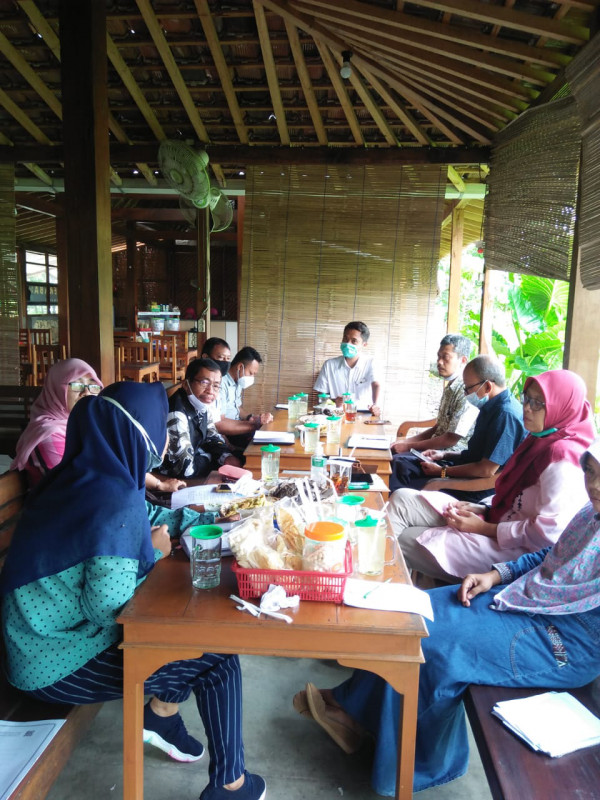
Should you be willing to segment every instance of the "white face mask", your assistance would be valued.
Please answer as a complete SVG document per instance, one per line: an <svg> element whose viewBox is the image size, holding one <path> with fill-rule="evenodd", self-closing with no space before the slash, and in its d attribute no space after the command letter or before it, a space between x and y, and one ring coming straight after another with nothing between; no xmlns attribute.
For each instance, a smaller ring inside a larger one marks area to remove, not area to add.
<svg viewBox="0 0 600 800"><path fill-rule="evenodd" d="M250 376L242 375L238 380L238 384L242 390L247 389L254 384L254 376Z"/></svg>
<svg viewBox="0 0 600 800"><path fill-rule="evenodd" d="M194 395L188 382L188 387L190 391L187 395L189 401L192 406L201 413L208 413L209 411L210 404L206 404Z"/></svg>

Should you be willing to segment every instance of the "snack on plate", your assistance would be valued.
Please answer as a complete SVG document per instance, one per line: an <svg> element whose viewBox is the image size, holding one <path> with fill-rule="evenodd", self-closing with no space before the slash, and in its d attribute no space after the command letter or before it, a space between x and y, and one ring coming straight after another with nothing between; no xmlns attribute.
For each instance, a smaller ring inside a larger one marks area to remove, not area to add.
<svg viewBox="0 0 600 800"><path fill-rule="evenodd" d="M258 508L265 505L266 498L264 494L259 494L254 496L240 499L223 504L220 509L220 517L229 517L243 510Z"/></svg>
<svg viewBox="0 0 600 800"><path fill-rule="evenodd" d="M276 486L268 492L269 496L278 499L286 497L290 497L296 500L300 499L297 484L297 479L281 479ZM323 500L327 500L331 499L334 503L337 496L332 486L328 482L327 486L319 487L319 497ZM311 478L307 478L313 500L317 501L318 499L315 489L315 481Z"/></svg>

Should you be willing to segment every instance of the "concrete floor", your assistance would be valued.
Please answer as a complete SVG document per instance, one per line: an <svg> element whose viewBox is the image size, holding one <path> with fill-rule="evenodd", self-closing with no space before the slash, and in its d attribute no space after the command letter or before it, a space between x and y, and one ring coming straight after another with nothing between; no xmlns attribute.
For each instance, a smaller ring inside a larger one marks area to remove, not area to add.
<svg viewBox="0 0 600 800"><path fill-rule="evenodd" d="M370 759L368 743L356 756L346 756L316 724L297 715L292 706L292 697L309 679L321 688L335 686L350 672L333 662L263 657L242 657L244 687L244 735L247 767L266 778L268 800L331 800L342 797L348 800L374 800L378 797L369 786ZM121 702L106 703L48 795L48 800L115 800L122 797L122 731ZM145 745L145 800L196 800L207 781L207 755L197 764L178 764L151 746ZM457 781L417 794L419 800L487 800L491 798L476 749L472 743L470 768L467 775ZM199 740L206 742L193 697L181 709L188 728Z"/></svg>

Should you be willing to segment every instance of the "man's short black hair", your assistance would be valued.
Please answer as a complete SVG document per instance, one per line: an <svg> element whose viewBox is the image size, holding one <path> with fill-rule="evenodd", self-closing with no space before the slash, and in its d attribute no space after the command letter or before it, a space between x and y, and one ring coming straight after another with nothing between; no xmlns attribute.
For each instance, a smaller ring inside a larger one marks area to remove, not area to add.
<svg viewBox="0 0 600 800"><path fill-rule="evenodd" d="M347 324L344 328L344 335L349 330L358 330L364 342L368 342L370 335L370 331L366 324L360 321L352 321Z"/></svg>
<svg viewBox="0 0 600 800"><path fill-rule="evenodd" d="M185 375L185 379L189 381L194 379L200 370L204 368L212 372L220 372L219 366L216 362L209 358L196 358L189 363L186 369Z"/></svg>
<svg viewBox="0 0 600 800"><path fill-rule="evenodd" d="M239 350L231 362L232 367L240 363L247 365L256 360L259 364L263 361L257 350L250 346L245 346Z"/></svg>
<svg viewBox="0 0 600 800"><path fill-rule="evenodd" d="M442 339L440 343L440 348L447 346L452 346L454 350L459 356L469 358L472 350L472 342L468 338L458 334L447 334Z"/></svg>
<svg viewBox="0 0 600 800"><path fill-rule="evenodd" d="M229 345L224 339L217 337L211 337L203 344L201 353L206 354L210 359L213 349L217 346L222 346L230 349Z"/></svg>

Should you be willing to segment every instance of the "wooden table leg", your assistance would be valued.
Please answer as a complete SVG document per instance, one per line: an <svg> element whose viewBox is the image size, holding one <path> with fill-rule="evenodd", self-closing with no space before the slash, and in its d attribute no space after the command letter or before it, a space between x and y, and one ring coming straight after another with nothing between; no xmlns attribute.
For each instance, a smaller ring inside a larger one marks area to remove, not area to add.
<svg viewBox="0 0 600 800"><path fill-rule="evenodd" d="M139 675L140 671L136 662L135 653L125 648L124 652L123 699L123 731L124 779L123 800L143 800L143 737L144 677Z"/></svg>
<svg viewBox="0 0 600 800"><path fill-rule="evenodd" d="M402 697L402 715L399 721L398 753L397 760L396 800L412 800L413 794L413 786L419 679L419 662L389 662L346 659L338 659L339 663L352 668L365 670L380 676L390 684Z"/></svg>

